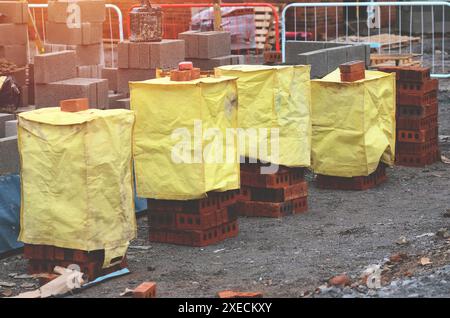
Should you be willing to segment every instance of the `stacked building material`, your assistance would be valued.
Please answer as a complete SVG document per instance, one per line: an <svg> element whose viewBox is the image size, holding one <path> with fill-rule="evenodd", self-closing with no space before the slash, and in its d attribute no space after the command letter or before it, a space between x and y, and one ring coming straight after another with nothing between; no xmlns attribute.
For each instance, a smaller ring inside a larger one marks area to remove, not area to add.
<svg viewBox="0 0 450 318"><path fill-rule="evenodd" d="M28 55L28 6L26 2L18 1L0 1L0 59L4 59L16 67L6 70L0 70L0 75L11 75L17 83L21 93L21 97L20 106L28 106L29 84L27 75Z"/></svg>
<svg viewBox="0 0 450 318"><path fill-rule="evenodd" d="M217 67L221 66L230 65L242 64L243 59L243 55L231 55L231 35L229 32L217 31L202 32L194 31L188 31L179 34L179 39L186 41L186 51L185 55L187 60L193 62L194 66L204 70L212 70Z"/></svg>
<svg viewBox="0 0 450 318"><path fill-rule="evenodd" d="M209 192L207 198L185 201L148 199L148 206L149 238L151 242L156 242L194 246L205 246L215 244L226 239L237 236L238 232L238 228L237 215L234 209L238 193L237 189L223 192Z"/></svg>
<svg viewBox="0 0 450 318"><path fill-rule="evenodd" d="M65 50L74 50L76 53L76 61L77 77L88 78L101 78L101 70L104 65L104 54L102 40L103 36L102 32L105 19L105 0L51 0L48 4L47 43L45 46L45 51L50 53ZM76 21L72 16L76 11L75 6L79 6L80 20L80 25L68 25Z"/></svg>
<svg viewBox="0 0 450 318"><path fill-rule="evenodd" d="M395 155L395 75L371 71L364 71L364 63L355 61L341 65L339 69L331 73L322 79L312 81L313 130L312 139L312 159L314 171L317 175L316 182L318 188L342 190L366 190L376 187L387 180L386 171L386 165L394 165Z"/></svg>
<svg viewBox="0 0 450 318"><path fill-rule="evenodd" d="M91 281L98 277L103 276L116 271L127 267L127 261L126 256L117 260L117 264L107 268L103 268L104 258L104 250L86 251L74 249L63 248L46 245L42 245L24 244L24 258L28 260L28 274L53 273L53 271L56 266L67 267L74 269L78 269L87 276L89 281ZM73 267L78 266L79 268Z"/></svg>
<svg viewBox="0 0 450 318"><path fill-rule="evenodd" d="M304 178L304 172L305 168L292 168L280 166L276 173L268 174L261 174L261 164L241 163L241 187L236 208L236 210L239 215L251 217L268 217L277 218L289 215L302 213L308 211L308 204L307 200L308 192L308 188L307 183Z"/></svg>
<svg viewBox="0 0 450 318"><path fill-rule="evenodd" d="M138 197L148 198L149 241L192 246L207 246L238 235L237 215L232 208L237 199L239 184L239 162L229 162L219 157L218 150L203 152L198 150L207 146L201 136L192 149L196 154L194 160L190 159L191 150L181 150L182 145L173 136L179 132L188 133L202 131L202 127L210 127L224 135L230 129L237 129L237 96L236 77L208 77L191 80L173 81L168 76L147 81L131 83L131 108L137 113L134 136L136 187ZM237 141L235 136L231 136L221 148L222 153L236 158ZM184 70L188 68L187 73L191 74L192 63L180 63L180 69Z"/></svg>
<svg viewBox="0 0 450 318"><path fill-rule="evenodd" d="M397 133L396 156L396 164L404 166L422 167L433 163L439 161L440 157L438 145L438 103L437 99L438 85L438 79L430 79L430 69L422 67L385 67L379 68L380 71L389 72L395 72L397 81L397 104L396 115Z"/></svg>
<svg viewBox="0 0 450 318"><path fill-rule="evenodd" d="M117 91L123 94L129 95L129 82L146 80L156 78L156 69L165 69L169 70L178 67L178 64L184 60L185 44L183 40L163 40L160 42L132 42L128 41L120 42L118 46L118 58L117 85Z"/></svg>
<svg viewBox="0 0 450 318"><path fill-rule="evenodd" d="M92 108L104 109L108 107L108 82L106 79L77 77L77 56L75 51L58 51L60 52L48 53L34 56L35 107L37 108L50 107L54 107L58 106L61 100L79 98L88 98L91 109Z"/></svg>

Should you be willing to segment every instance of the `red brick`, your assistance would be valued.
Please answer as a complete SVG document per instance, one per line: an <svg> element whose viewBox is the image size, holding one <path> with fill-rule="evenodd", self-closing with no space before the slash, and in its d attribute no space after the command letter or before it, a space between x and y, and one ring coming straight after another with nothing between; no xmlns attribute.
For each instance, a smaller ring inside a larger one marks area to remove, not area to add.
<svg viewBox="0 0 450 318"><path fill-rule="evenodd" d="M397 104L399 105L416 106L420 106L429 105L437 102L437 90L433 90L435 91L425 92L427 93L422 92L422 91L415 94L397 94Z"/></svg>
<svg viewBox="0 0 450 318"><path fill-rule="evenodd" d="M427 165L429 165L440 160L440 154L439 150L435 149L429 152L420 154L409 154L405 153L397 154L396 159L396 165L404 166L419 167L423 167Z"/></svg>
<svg viewBox="0 0 450 318"><path fill-rule="evenodd" d="M190 81L191 79L191 71L189 70L179 71L181 70L172 70L170 73L170 80L173 81Z"/></svg>
<svg viewBox="0 0 450 318"><path fill-rule="evenodd" d="M397 142L396 146L396 150L397 154L417 154L421 155L425 153L429 153L433 151L438 149L438 143L437 139L433 139L424 143Z"/></svg>
<svg viewBox="0 0 450 318"><path fill-rule="evenodd" d="M397 129L408 130L412 130L431 129L438 126L438 121L437 114L422 118L416 118L404 117L400 116L396 119L396 123Z"/></svg>
<svg viewBox="0 0 450 318"><path fill-rule="evenodd" d="M304 197L296 199L290 201L274 203L272 202L250 201L242 202L238 202L236 206L236 210L238 214L242 216L253 217L261 217L278 218L289 215L302 213L307 211L308 207L307 201L307 197Z"/></svg>
<svg viewBox="0 0 450 318"><path fill-rule="evenodd" d="M87 110L89 109L89 102L87 98L81 98L77 99L73 99L65 100L60 101L60 105L61 111L66 112L77 112Z"/></svg>
<svg viewBox="0 0 450 318"><path fill-rule="evenodd" d="M413 130L399 130L397 134L397 138L398 142L422 143L424 143L431 140L437 139L438 135L438 127L435 127L431 129Z"/></svg>
<svg viewBox="0 0 450 318"><path fill-rule="evenodd" d="M133 297L136 298L156 298L156 283L152 282L145 282L138 286L133 292Z"/></svg>
<svg viewBox="0 0 450 318"><path fill-rule="evenodd" d="M340 72L343 73L360 73L365 71L365 62L363 61L352 61L350 62L344 63L339 66Z"/></svg>
<svg viewBox="0 0 450 318"><path fill-rule="evenodd" d="M438 110L438 105L437 101L427 105L417 106L397 105L397 116L398 118L421 119L431 116L437 116Z"/></svg>
<svg viewBox="0 0 450 318"><path fill-rule="evenodd" d="M303 172L304 170L300 168L288 170L284 169L279 169L278 173L272 174L260 174L259 167L256 167L256 171L252 172L241 168L241 184L248 187L271 188L282 188L288 186L292 184L298 183L303 181Z"/></svg>
<svg viewBox="0 0 450 318"><path fill-rule="evenodd" d="M386 167L384 164L380 163L375 172L367 176L347 177L341 177L321 175L317 175L316 183L318 188L326 189L345 190L365 190L376 187L387 180L386 171Z"/></svg>
<svg viewBox="0 0 450 318"><path fill-rule="evenodd" d="M345 73L341 73L341 81L344 82L353 82L364 79L365 77L365 71L358 71L360 72Z"/></svg>
<svg viewBox="0 0 450 318"><path fill-rule="evenodd" d="M413 95L418 93L422 94L438 90L439 85L439 81L436 79L432 79L422 82L398 81L397 84L397 94L399 95L406 94L413 94Z"/></svg>
<svg viewBox="0 0 450 318"><path fill-rule="evenodd" d="M308 182L304 181L302 182L276 189L259 188L249 187L251 201L272 202L283 202L307 196L308 192L307 183Z"/></svg>

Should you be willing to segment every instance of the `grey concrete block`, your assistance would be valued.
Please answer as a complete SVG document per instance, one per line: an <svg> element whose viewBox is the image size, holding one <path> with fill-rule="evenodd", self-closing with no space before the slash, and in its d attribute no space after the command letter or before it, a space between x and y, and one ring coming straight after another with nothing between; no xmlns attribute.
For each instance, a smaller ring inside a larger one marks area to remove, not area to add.
<svg viewBox="0 0 450 318"><path fill-rule="evenodd" d="M315 78L322 77L326 75L328 70L327 65L327 61L328 57L327 50L318 50L310 52L299 54L298 53L297 64L307 65L311 65L311 78Z"/></svg>
<svg viewBox="0 0 450 318"><path fill-rule="evenodd" d="M111 109L130 109L130 98L123 98L125 99L120 99L116 101L117 102L112 105L114 106L109 108Z"/></svg>
<svg viewBox="0 0 450 318"><path fill-rule="evenodd" d="M298 64L303 64L298 62L298 55L301 54L313 51L320 50L325 48L325 42L316 42L294 41L287 41L286 44L286 64L291 64L293 65Z"/></svg>
<svg viewBox="0 0 450 318"><path fill-rule="evenodd" d="M352 46L337 46L339 47L330 48L326 49L327 55L327 73L329 73L333 71L337 68L338 68L340 64L347 62L347 49Z"/></svg>
<svg viewBox="0 0 450 318"><path fill-rule="evenodd" d="M17 125L18 121L16 120L13 120L5 122L5 137L8 137L17 136Z"/></svg>
<svg viewBox="0 0 450 318"><path fill-rule="evenodd" d="M366 64L366 45L353 45L348 47L347 48L347 62L359 60L364 61Z"/></svg>
<svg viewBox="0 0 450 318"><path fill-rule="evenodd" d="M5 123L7 122L15 119L15 117L13 114L1 113L0 114L0 138L4 138L5 136Z"/></svg>
<svg viewBox="0 0 450 318"><path fill-rule="evenodd" d="M109 102L108 110L109 109L114 109L121 108L120 105L120 104L118 101L126 98L125 94L121 93L118 93L110 92L108 96Z"/></svg>
<svg viewBox="0 0 450 318"><path fill-rule="evenodd" d="M156 69L145 69L147 70L139 69L123 69L119 68L117 74L117 86L118 92L122 93L128 96L129 92L129 81L142 81L152 79L156 77Z"/></svg>
<svg viewBox="0 0 450 318"><path fill-rule="evenodd" d="M17 136L13 136L15 137L0 138L0 175L7 174L11 174L18 173L20 164L18 148Z"/></svg>

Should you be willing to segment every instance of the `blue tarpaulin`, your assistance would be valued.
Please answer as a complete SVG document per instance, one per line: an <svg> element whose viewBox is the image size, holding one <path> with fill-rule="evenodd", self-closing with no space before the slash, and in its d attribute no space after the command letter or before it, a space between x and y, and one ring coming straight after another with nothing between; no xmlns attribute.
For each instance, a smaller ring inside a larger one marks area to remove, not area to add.
<svg viewBox="0 0 450 318"><path fill-rule="evenodd" d="M24 245L17 241L20 228L20 196L21 192L20 185L20 179L19 175L7 175L3 176L0 176L0 254L22 247ZM136 197L135 204L136 213L137 213L147 210L147 203L145 199L140 199Z"/></svg>
<svg viewBox="0 0 450 318"><path fill-rule="evenodd" d="M22 247L23 244L17 241L20 228L19 211L20 213L20 179L18 175L8 175L4 176L0 176L0 254L15 249Z"/></svg>

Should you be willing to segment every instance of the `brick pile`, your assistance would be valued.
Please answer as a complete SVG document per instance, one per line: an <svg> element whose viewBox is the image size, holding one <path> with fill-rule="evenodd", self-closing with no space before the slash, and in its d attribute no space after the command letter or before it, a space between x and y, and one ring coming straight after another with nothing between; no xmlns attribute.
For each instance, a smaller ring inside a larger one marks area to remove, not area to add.
<svg viewBox="0 0 450 318"><path fill-rule="evenodd" d="M367 176L344 177L330 176L318 174L316 179L316 183L317 187L323 189L346 190L351 190L358 191L367 190L375 187L387 181L386 169L386 165L384 163L380 163L375 171L371 174Z"/></svg>
<svg viewBox="0 0 450 318"><path fill-rule="evenodd" d="M230 65L242 64L243 59L243 55L231 55L231 36L230 32L218 31L201 32L195 31L188 31L179 34L179 39L186 41L186 60L191 61L195 67L205 70L212 70L216 67Z"/></svg>
<svg viewBox="0 0 450 318"><path fill-rule="evenodd" d="M105 79L77 77L77 65L76 52L71 50L41 54L34 57L35 107L37 108L48 107L58 107L61 100L81 98L88 98L90 107L93 108L104 109L108 107L108 81Z"/></svg>
<svg viewBox="0 0 450 318"><path fill-rule="evenodd" d="M140 81L155 78L157 69L168 70L177 68L179 63L184 61L185 42L181 40L163 40L160 42L132 42L128 41L120 42L118 46L118 60L117 81L117 91L128 96L129 96L129 81Z"/></svg>
<svg viewBox="0 0 450 318"><path fill-rule="evenodd" d="M307 183L304 178L304 168L291 168L280 165L277 172L272 174L261 174L261 168L263 165L259 163L241 163L241 187L236 208L237 213L242 216L253 217L266 217L277 218L289 215L302 213L307 211L308 207L307 197L308 195L308 188Z"/></svg>
<svg viewBox="0 0 450 318"><path fill-rule="evenodd" d="M438 145L438 103L437 99L438 87L438 79L430 79L430 69L422 67L383 67L378 70L386 72L395 72L397 81L397 106L396 115L397 133L396 156L396 164L404 166L421 167L431 164L440 160L440 155Z"/></svg>
<svg viewBox="0 0 450 318"><path fill-rule="evenodd" d="M68 267L72 265L79 265L80 271L88 277L89 281L95 280L97 278L127 267L127 262L126 257L112 261L117 264L107 268L103 268L104 256L104 250L86 251L74 249L62 248L54 246L44 245L24 244L24 258L28 260L28 274L53 273L54 266Z"/></svg>
<svg viewBox="0 0 450 318"><path fill-rule="evenodd" d="M28 106L29 93L28 70L27 72L28 58L28 7L26 2L16 1L0 1L0 59L5 59L11 67L5 69L4 65L0 71L0 75L11 75L16 82L21 92L21 101L19 106ZM1 63L5 64L6 62Z"/></svg>
<svg viewBox="0 0 450 318"><path fill-rule="evenodd" d="M234 209L237 201L238 191L227 191L225 192L210 192L206 198L194 200L181 201L148 199L149 241L155 242L202 247L215 244L226 239L238 236L238 226L237 215Z"/></svg>

